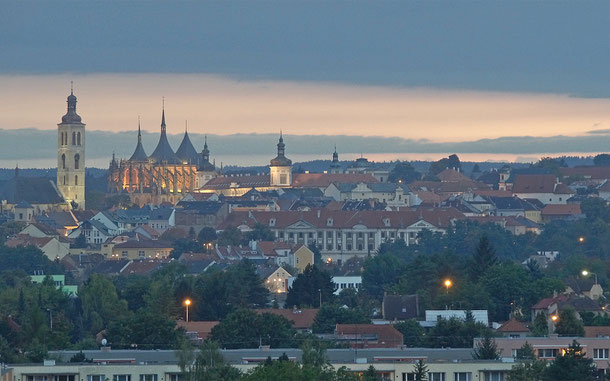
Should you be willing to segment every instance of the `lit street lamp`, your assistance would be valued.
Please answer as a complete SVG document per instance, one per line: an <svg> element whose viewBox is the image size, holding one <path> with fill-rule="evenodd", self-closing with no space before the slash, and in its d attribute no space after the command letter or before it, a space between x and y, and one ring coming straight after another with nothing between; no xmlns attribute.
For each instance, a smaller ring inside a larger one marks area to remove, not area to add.
<svg viewBox="0 0 610 381"><path fill-rule="evenodd" d="M184 302L184 303L186 307L186 322L189 322L189 307L191 303L191 301L190 299L186 299Z"/></svg>
<svg viewBox="0 0 610 381"><path fill-rule="evenodd" d="M446 292L448 295L448 291L449 289L452 285L453 284L451 280L450 279L446 279L443 284L446 288Z"/></svg>
<svg viewBox="0 0 610 381"><path fill-rule="evenodd" d="M594 276L595 282L595 284L598 284L597 274L593 272L591 272L587 270L584 270L581 272L582 276L586 277L591 274L595 275Z"/></svg>
<svg viewBox="0 0 610 381"><path fill-rule="evenodd" d="M556 323L559 319L559 317L555 314L551 316L551 321L552 319L553 323Z"/></svg>

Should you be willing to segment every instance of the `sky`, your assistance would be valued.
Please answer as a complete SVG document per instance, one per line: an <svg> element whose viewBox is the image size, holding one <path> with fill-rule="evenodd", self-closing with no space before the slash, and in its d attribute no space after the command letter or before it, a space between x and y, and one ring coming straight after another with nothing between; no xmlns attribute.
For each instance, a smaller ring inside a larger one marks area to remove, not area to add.
<svg viewBox="0 0 610 381"><path fill-rule="evenodd" d="M601 144L586 144L587 138L604 142L610 131L610 76L606 73L610 55L609 2L462 2L266 1L198 2L164 1L21 2L6 0L0 10L0 130L54 129L65 111L65 100L72 80L79 100L78 109L89 131L112 132L135 131L139 115L144 131L158 132L162 96L165 100L169 133L183 133L186 119L192 133L213 135L262 134L257 144L273 147L272 134L325 136L349 154L386 152L381 144L354 139L341 147L340 135L390 138L405 144L395 147L397 156L425 151L471 153L494 159L499 150L512 157L524 154L534 157L543 152L603 152ZM219 146L221 155L247 151L248 146ZM95 155L109 156L114 147L110 144ZM7 149L8 140L0 137L0 150ZM30 158L25 151L15 152L22 160Z"/></svg>

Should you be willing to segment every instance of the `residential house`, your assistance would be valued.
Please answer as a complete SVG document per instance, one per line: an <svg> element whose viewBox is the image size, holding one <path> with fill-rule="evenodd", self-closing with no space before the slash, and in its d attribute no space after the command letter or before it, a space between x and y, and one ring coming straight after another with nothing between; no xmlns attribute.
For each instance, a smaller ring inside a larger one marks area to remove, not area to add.
<svg viewBox="0 0 610 381"><path fill-rule="evenodd" d="M160 233L164 232L172 227L176 226L175 219L175 209L172 207L159 207L161 208L154 209L151 213L147 223L148 226L156 230Z"/></svg>
<svg viewBox="0 0 610 381"><path fill-rule="evenodd" d="M315 317L317 316L319 309L307 308L299 309L295 307L292 309L257 309L256 312L260 314L267 313L282 316L291 322L294 329L300 332L312 332L312 327L315 321Z"/></svg>
<svg viewBox="0 0 610 381"><path fill-rule="evenodd" d="M65 255L69 254L70 248L70 244L68 240L62 237L33 237L28 235L18 234L18 235L6 241L5 245L9 247L25 246L23 247L34 246L40 249L49 260L54 261L57 259L61 260Z"/></svg>
<svg viewBox="0 0 610 381"><path fill-rule="evenodd" d="M570 308L575 310L577 317L580 318L580 313L592 313L595 315L604 315L605 313L604 309L595 301L583 295L569 294L571 295L561 294L548 298L544 298L534 305L532 307L532 322L534 322L536 316L541 313L544 313L547 317L549 327L553 327L552 316L557 315L565 308Z"/></svg>
<svg viewBox="0 0 610 381"><path fill-rule="evenodd" d="M544 207L541 212L541 217L543 222L549 222L558 219L572 219L585 218L582 212L579 204L549 204Z"/></svg>
<svg viewBox="0 0 610 381"><path fill-rule="evenodd" d="M402 321L410 319L416 319L420 316L419 297L416 293L415 295L384 295L382 303L382 315L384 320L393 321Z"/></svg>
<svg viewBox="0 0 610 381"><path fill-rule="evenodd" d="M24 235L28 235L34 237L42 238L49 237L59 237L61 236L59 232L45 224L34 222L35 223L30 223L23 229L18 234Z"/></svg>
<svg viewBox="0 0 610 381"><path fill-rule="evenodd" d="M197 233L205 227L215 228L225 219L229 212L229 207L227 203L215 201L179 201L175 214L175 222L176 226L183 227L188 231L191 227Z"/></svg>
<svg viewBox="0 0 610 381"><path fill-rule="evenodd" d="M173 249L172 245L168 242L160 240L128 240L128 241L114 245L112 252L111 257L106 259L111 259L115 260L122 259L134 260L139 259L164 259L168 257Z"/></svg>
<svg viewBox="0 0 610 381"><path fill-rule="evenodd" d="M28 202L24 200L18 202L14 207L14 220L17 222L31 222L34 217L35 208Z"/></svg>
<svg viewBox="0 0 610 381"><path fill-rule="evenodd" d="M504 336L512 338L516 338L527 337L531 333L528 327L523 323L519 321L512 317L510 320L502 324L496 331Z"/></svg>
<svg viewBox="0 0 610 381"><path fill-rule="evenodd" d="M556 176L551 174L544 174L530 175L525 174L521 175L516 175L512 190L513 194L518 197L524 199L536 199L546 205L551 204L566 204L568 199L575 193L566 185L558 182Z"/></svg>
<svg viewBox="0 0 610 381"><path fill-rule="evenodd" d="M475 322L477 322L489 327L489 319L487 310L474 310L468 311L464 310L425 310L425 325L430 326L435 326L437 321L440 319L448 320L452 318L456 318L462 320L466 319L469 311Z"/></svg>
<svg viewBox="0 0 610 381"><path fill-rule="evenodd" d="M569 294L583 295L592 300L597 300L603 296L603 289L599 283L595 279L587 278L573 278L569 278L565 281L566 287L564 293Z"/></svg>
<svg viewBox="0 0 610 381"><path fill-rule="evenodd" d="M220 323L219 321L191 321L187 322L183 320L176 321L176 326L185 330L187 336L193 343L197 344L201 344L210 336L212 329Z"/></svg>
<svg viewBox="0 0 610 381"><path fill-rule="evenodd" d="M365 183L361 182L357 183L330 184L324 191L324 195L332 198L337 201L354 200L368 200L372 199L386 204L393 207L403 206L408 207L415 205L416 199L412 197L409 187L404 184L397 184L385 182L383 183Z"/></svg>
<svg viewBox="0 0 610 381"><path fill-rule="evenodd" d="M403 344L403 334L391 325L387 324L382 325L370 324L337 324L334 334L334 339L339 343L346 343L352 348L400 348Z"/></svg>
<svg viewBox="0 0 610 381"><path fill-rule="evenodd" d="M100 245L108 240L112 236L105 225L101 222L97 220L92 219L85 221L74 231L70 234L70 238L75 238L83 234L88 245Z"/></svg>
<svg viewBox="0 0 610 381"><path fill-rule="evenodd" d="M262 280L265 287L272 293L284 293L288 292L288 280L293 276L281 266L274 265L272 266L266 266L257 268L257 272L259 276Z"/></svg>

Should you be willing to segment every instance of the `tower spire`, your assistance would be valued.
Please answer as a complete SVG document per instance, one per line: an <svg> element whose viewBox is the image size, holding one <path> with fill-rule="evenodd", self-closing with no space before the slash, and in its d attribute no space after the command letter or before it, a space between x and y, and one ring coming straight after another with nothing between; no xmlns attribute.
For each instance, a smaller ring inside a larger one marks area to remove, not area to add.
<svg viewBox="0 0 610 381"><path fill-rule="evenodd" d="M164 97L162 97L162 115L161 128L161 132L163 135L166 131L165 113L164 110Z"/></svg>
<svg viewBox="0 0 610 381"><path fill-rule="evenodd" d="M140 117L138 114L138 143L141 143L141 128Z"/></svg>

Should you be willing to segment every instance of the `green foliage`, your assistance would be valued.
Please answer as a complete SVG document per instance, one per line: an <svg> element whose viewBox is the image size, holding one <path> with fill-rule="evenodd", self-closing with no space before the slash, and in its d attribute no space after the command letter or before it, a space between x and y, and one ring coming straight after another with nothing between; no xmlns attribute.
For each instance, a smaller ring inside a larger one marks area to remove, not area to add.
<svg viewBox="0 0 610 381"><path fill-rule="evenodd" d="M240 380L242 375L239 370L232 366L225 363L224 359L220 353L217 344L213 342L206 341L201 347L199 352L193 362L193 354L190 348L184 347L180 356L180 362L184 381L233 381Z"/></svg>
<svg viewBox="0 0 610 381"><path fill-rule="evenodd" d="M586 216L588 220L593 221L599 219L605 222L610 222L610 208L605 200L601 198L595 197L589 197L581 202L580 206L582 211Z"/></svg>
<svg viewBox="0 0 610 381"><path fill-rule="evenodd" d="M474 337L483 337L488 334L489 328L482 323L478 323L471 319L463 320L455 318L449 319L439 319L435 327L432 328L427 336L426 345L424 346L435 348L442 348L446 347L457 348L471 348Z"/></svg>
<svg viewBox="0 0 610 381"><path fill-rule="evenodd" d="M608 154L599 154L595 156L593 160L595 166L610 166L610 155Z"/></svg>
<svg viewBox="0 0 610 381"><path fill-rule="evenodd" d="M266 313L262 314L258 314L251 310L243 309L239 309L226 316L221 323L213 328L211 334L211 338L220 343L223 348L257 348L261 345L269 345L273 347L291 347L295 333L290 321L281 316Z"/></svg>
<svg viewBox="0 0 610 381"><path fill-rule="evenodd" d="M404 344L408 347L422 347L425 341L424 338L425 330L417 320L413 319L410 319L405 321L399 322L394 324L394 328L395 328L403 334L403 338Z"/></svg>
<svg viewBox="0 0 610 381"><path fill-rule="evenodd" d="M240 244L243 240L242 233L238 228L231 226L222 231L218 238L218 244L222 246L226 246L231 245L235 246Z"/></svg>
<svg viewBox="0 0 610 381"><path fill-rule="evenodd" d="M374 257L369 257L365 260L363 273L362 274L362 288L369 294L374 297L379 298L383 297L384 292L388 290L398 279L401 273L402 269L400 262L394 255L388 254L380 254Z"/></svg>
<svg viewBox="0 0 610 381"><path fill-rule="evenodd" d="M244 260L238 264L230 267L224 272L217 271L207 272L196 279L193 286L193 319L206 320L220 320L236 308L247 307L263 308L267 303L268 290L263 285L262 281L258 276L252 263Z"/></svg>
<svg viewBox="0 0 610 381"><path fill-rule="evenodd" d="M534 359L535 360L524 362L519 363L513 366L507 377L507 381L542 381L546 371L548 363L544 360L540 360Z"/></svg>
<svg viewBox="0 0 610 381"><path fill-rule="evenodd" d="M572 308L565 308L560 311L558 320L555 324L555 333L565 336L584 336L584 327L582 322L577 318L576 311Z"/></svg>
<svg viewBox="0 0 610 381"><path fill-rule="evenodd" d="M109 323L106 335L109 341L114 347L125 348L154 349L174 349L179 347L182 340L186 340L185 333L183 330L177 330L175 320L169 318L152 310L144 309L135 314L130 314L129 318L120 320L114 320Z"/></svg>
<svg viewBox="0 0 610 381"><path fill-rule="evenodd" d="M274 241L275 237L274 235L268 226L260 223L256 223L253 230L247 233L244 238L246 243L252 240L257 241Z"/></svg>
<svg viewBox="0 0 610 381"><path fill-rule="evenodd" d="M544 313L537 313L534 319L534 323L532 331L532 335L538 337L540 337L547 336L549 332L548 322L548 318L546 314Z"/></svg>
<svg viewBox="0 0 610 381"><path fill-rule="evenodd" d="M586 357L581 347L578 342L574 341L566 351L564 355L558 357L549 365L544 374L543 381L593 381L597 379L597 371L593 359Z"/></svg>
<svg viewBox="0 0 610 381"><path fill-rule="evenodd" d="M389 174L388 181L394 183L403 183L407 184L420 179L421 177L421 173L417 172L409 162L403 161L405 162L398 162Z"/></svg>
<svg viewBox="0 0 610 381"><path fill-rule="evenodd" d="M119 299L115 286L110 280L103 276L94 273L90 278L81 288L79 292L79 296L81 300L83 313L83 320L90 334L95 335L102 330L108 327L110 323L115 321L119 322L129 318L129 313L126 300Z"/></svg>
<svg viewBox="0 0 610 381"><path fill-rule="evenodd" d="M495 360L499 358L499 353L497 345L490 332L486 331L481 341L479 341L474 349L473 354L473 359L484 360Z"/></svg>
<svg viewBox="0 0 610 381"><path fill-rule="evenodd" d="M437 161L432 163L428 170L428 174L433 176L438 174L444 170L449 168L450 169L461 170L461 165L458 155L453 154L446 158L443 158Z"/></svg>
<svg viewBox="0 0 610 381"><path fill-rule="evenodd" d="M308 366L320 368L328 364L328 360L326 356L326 346L323 341L319 340L317 337L313 336L303 341L300 347L302 351L302 364Z"/></svg>
<svg viewBox="0 0 610 381"><path fill-rule="evenodd" d="M217 234L215 229L210 227L203 227L199 232L197 236L199 243L203 244L210 243L216 240L217 240Z"/></svg>
<svg viewBox="0 0 610 381"><path fill-rule="evenodd" d="M427 367L424 362L420 359L414 364L414 368L413 372L415 376L415 381L426 381L427 379L427 375L428 371Z"/></svg>
<svg viewBox="0 0 610 381"><path fill-rule="evenodd" d="M476 250L473 256L471 267L470 271L471 279L475 281L490 268L498 262L495 251L489 241L487 235L483 235L480 239Z"/></svg>
<svg viewBox="0 0 610 381"><path fill-rule="evenodd" d="M313 333L331 333L335 330L336 324L366 324L370 323L370 319L369 319L357 310L348 308L341 307L335 304L324 304L316 316L312 327Z"/></svg>
<svg viewBox="0 0 610 381"><path fill-rule="evenodd" d="M62 266L57 263L51 261L45 256L41 250L33 246L24 247L20 246L14 248L10 248L0 244L0 268L2 271L21 270L27 274L32 274L36 271L42 270L45 274L64 274Z"/></svg>
<svg viewBox="0 0 610 381"><path fill-rule="evenodd" d="M364 373L363 372L362 379L364 381L380 381L380 379L381 379L373 365L370 365Z"/></svg>
<svg viewBox="0 0 610 381"><path fill-rule="evenodd" d="M8 237L14 236L25 228L26 224L21 222L10 221L0 224L0 245L4 245Z"/></svg>
<svg viewBox="0 0 610 381"><path fill-rule="evenodd" d="M316 266L320 266L322 263L321 251L315 243L310 243L308 246L309 249L313 252L314 256L314 265Z"/></svg>
<svg viewBox="0 0 610 381"><path fill-rule="evenodd" d="M323 304L332 303L335 297L334 293L336 285L332 281L330 274L316 266L312 266L308 265L305 269L303 273L299 274L289 290L286 301L286 306L290 307L294 306L303 307L307 306L316 307L320 307L320 297Z"/></svg>

